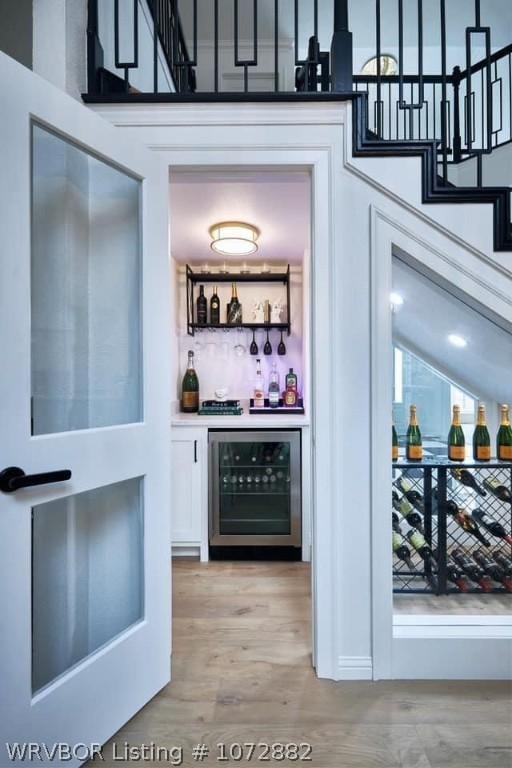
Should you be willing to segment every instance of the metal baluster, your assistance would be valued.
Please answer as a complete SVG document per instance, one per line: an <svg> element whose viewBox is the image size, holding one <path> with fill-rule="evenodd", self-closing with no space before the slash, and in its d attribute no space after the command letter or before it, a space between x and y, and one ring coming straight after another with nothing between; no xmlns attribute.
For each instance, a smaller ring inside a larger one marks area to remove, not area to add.
<svg viewBox="0 0 512 768"><path fill-rule="evenodd" d="M133 60L124 62L120 60L120 45L119 34L120 30L119 25L120 20L119 15L119 0L114 0L114 49L115 67L118 69L125 69L125 75L124 75L127 92L129 88L129 70L138 67L138 0L133 0Z"/></svg>
<svg viewBox="0 0 512 768"><path fill-rule="evenodd" d="M279 10L278 6L279 0L275 0L274 9L274 88L275 92L279 92L279 30L278 26L279 18Z"/></svg>
<svg viewBox="0 0 512 768"><path fill-rule="evenodd" d="M442 162L442 177L445 183L448 178L447 132L447 116L446 112L447 94L447 75L446 70L447 62L446 25L446 4L445 0L440 0L441 24L441 52L442 88L441 111L441 140Z"/></svg>
<svg viewBox="0 0 512 768"><path fill-rule="evenodd" d="M381 93L382 85L381 62L381 13L380 0L376 0L375 6L376 14L376 30L377 80L377 121L376 130L378 138L382 138L382 127L381 104L382 97Z"/></svg>
<svg viewBox="0 0 512 768"><path fill-rule="evenodd" d="M447 590L447 573L446 569L447 565L447 469L439 467L438 472L437 499L438 523L437 535L438 535L437 547L438 563L438 590L437 594L446 594Z"/></svg>
<svg viewBox="0 0 512 768"><path fill-rule="evenodd" d="M159 31L159 4L157 0L153 0L153 92L158 94L158 53Z"/></svg>
<svg viewBox="0 0 512 768"><path fill-rule="evenodd" d="M244 71L244 92L248 93L248 66L257 66L258 62L258 42L257 38L258 24L258 0L253 0L253 55L252 59L240 59L239 54L239 0L234 0L234 29L235 67L243 67Z"/></svg>
<svg viewBox="0 0 512 768"><path fill-rule="evenodd" d="M453 152L453 159L454 163L458 163L461 159L461 143L460 120L460 93L461 71L459 66L455 66L453 70L452 75L454 110Z"/></svg>
<svg viewBox="0 0 512 768"><path fill-rule="evenodd" d="M334 30L331 47L331 90L335 92L351 92L353 85L353 49L352 34L349 30L348 23L348 0L334 0Z"/></svg>
<svg viewBox="0 0 512 768"><path fill-rule="evenodd" d="M214 89L217 93L219 89L219 15L218 0L214 0Z"/></svg>

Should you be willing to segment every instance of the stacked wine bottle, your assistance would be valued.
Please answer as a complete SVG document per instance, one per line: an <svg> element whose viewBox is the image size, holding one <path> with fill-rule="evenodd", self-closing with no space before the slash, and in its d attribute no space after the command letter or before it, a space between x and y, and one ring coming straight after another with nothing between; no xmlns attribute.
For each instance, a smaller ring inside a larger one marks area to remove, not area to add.
<svg viewBox="0 0 512 768"><path fill-rule="evenodd" d="M512 465L504 466L500 464L455 466L448 462L413 468L405 467L401 470L395 469L392 496L392 533L394 589L396 593L430 593L439 594L473 592L485 594L494 593L512 594Z"/></svg>

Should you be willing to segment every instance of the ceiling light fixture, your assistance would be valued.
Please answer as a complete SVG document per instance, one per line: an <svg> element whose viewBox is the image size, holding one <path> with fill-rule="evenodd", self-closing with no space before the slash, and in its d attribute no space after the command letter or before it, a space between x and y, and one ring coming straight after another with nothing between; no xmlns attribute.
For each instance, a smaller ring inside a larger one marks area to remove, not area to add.
<svg viewBox="0 0 512 768"><path fill-rule="evenodd" d="M392 308L397 308L403 305L404 301L403 297L399 294L393 291L390 295L390 300Z"/></svg>
<svg viewBox="0 0 512 768"><path fill-rule="evenodd" d="M458 348L465 348L467 345L467 340L463 337L457 334L452 333L448 335L448 340L450 344Z"/></svg>
<svg viewBox="0 0 512 768"><path fill-rule="evenodd" d="M255 253L258 248L257 240L260 234L260 230L256 227L248 223L233 221L228 221L215 224L208 229L212 240L210 248L214 251L225 256L246 256Z"/></svg>

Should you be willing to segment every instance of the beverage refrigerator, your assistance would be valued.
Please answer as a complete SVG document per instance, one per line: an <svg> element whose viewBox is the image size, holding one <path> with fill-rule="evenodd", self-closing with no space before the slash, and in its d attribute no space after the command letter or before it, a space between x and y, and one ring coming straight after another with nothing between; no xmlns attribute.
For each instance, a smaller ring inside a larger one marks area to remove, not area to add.
<svg viewBox="0 0 512 768"><path fill-rule="evenodd" d="M301 430L278 431L270 430L237 431L209 430L210 465L209 480L209 540L211 546L301 546Z"/></svg>

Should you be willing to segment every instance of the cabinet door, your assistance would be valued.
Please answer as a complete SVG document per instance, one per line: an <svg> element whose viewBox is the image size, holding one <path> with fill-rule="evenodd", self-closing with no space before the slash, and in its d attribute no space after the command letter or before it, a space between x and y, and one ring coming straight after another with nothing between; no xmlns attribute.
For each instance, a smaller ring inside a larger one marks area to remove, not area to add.
<svg viewBox="0 0 512 768"><path fill-rule="evenodd" d="M202 517L207 515L207 510L202 508L202 468L201 464L202 440L196 433L173 437L171 447L171 470L173 482L171 517L171 536L173 545L188 544L201 545L202 533Z"/></svg>

